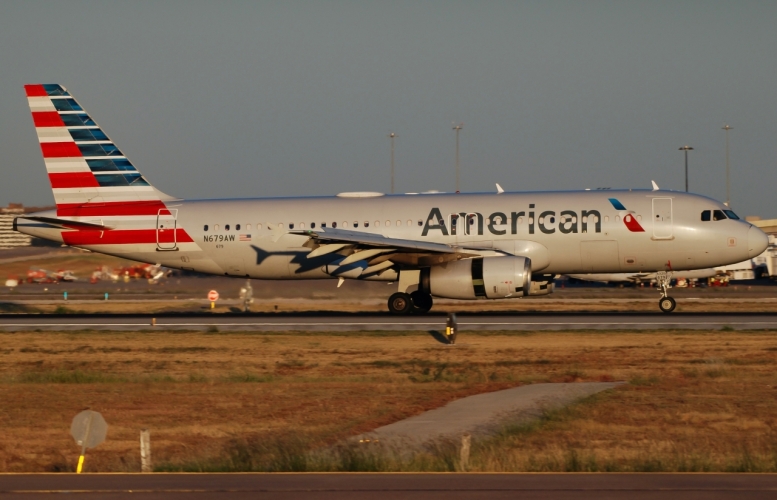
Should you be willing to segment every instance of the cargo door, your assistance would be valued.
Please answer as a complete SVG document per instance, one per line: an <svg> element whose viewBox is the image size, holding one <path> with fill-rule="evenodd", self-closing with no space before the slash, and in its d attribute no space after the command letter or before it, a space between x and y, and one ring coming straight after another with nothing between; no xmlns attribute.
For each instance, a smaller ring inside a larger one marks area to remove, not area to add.
<svg viewBox="0 0 777 500"><path fill-rule="evenodd" d="M583 272L619 272L620 268L619 249L617 241L587 241L581 242L581 259Z"/></svg>

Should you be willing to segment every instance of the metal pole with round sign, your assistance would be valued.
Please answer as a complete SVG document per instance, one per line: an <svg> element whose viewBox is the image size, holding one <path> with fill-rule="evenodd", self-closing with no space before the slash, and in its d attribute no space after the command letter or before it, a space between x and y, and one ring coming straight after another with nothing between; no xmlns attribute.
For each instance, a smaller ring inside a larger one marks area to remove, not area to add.
<svg viewBox="0 0 777 500"><path fill-rule="evenodd" d="M102 443L106 439L108 425L100 413L90 410L84 410L74 417L71 426L71 434L77 444L81 446L81 452L78 463L76 472L80 474L82 470L85 456L86 449L91 449Z"/></svg>
<svg viewBox="0 0 777 500"><path fill-rule="evenodd" d="M208 294L208 299L210 302L210 308L213 309L215 308L215 302L219 299L219 295L217 291L215 290L210 290Z"/></svg>

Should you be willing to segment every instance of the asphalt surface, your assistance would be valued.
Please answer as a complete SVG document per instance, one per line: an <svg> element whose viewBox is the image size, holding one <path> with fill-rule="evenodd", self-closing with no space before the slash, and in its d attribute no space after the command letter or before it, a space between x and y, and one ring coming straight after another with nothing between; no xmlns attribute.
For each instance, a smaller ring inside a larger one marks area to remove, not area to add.
<svg viewBox="0 0 777 500"><path fill-rule="evenodd" d="M688 500L749 499L756 500L777 498L777 474L576 474L487 474L441 473L435 474L313 473L291 474L10 474L0 475L0 498L47 499L64 494L72 498L103 499L256 499L336 499L341 500L364 499L487 499L598 499L604 500L683 499Z"/></svg>
<svg viewBox="0 0 777 500"><path fill-rule="evenodd" d="M367 439L391 446L400 446L404 448L430 440L441 438L455 439L466 433L475 436L488 434L498 430L507 421L512 424L526 422L541 416L542 410L556 408L567 405L579 399L616 387L620 383L612 382L582 382L578 383L538 383L466 397L451 402L446 405L382 427L356 438L362 440Z"/></svg>
<svg viewBox="0 0 777 500"><path fill-rule="evenodd" d="M11 331L26 329L57 330L81 330L85 329L118 330L157 329L200 330L205 331L215 327L222 331L445 331L446 316L442 314L395 316L387 314L355 314L290 313L286 314L209 314L149 315L43 315L7 314L0 316L0 330ZM482 331L590 330L657 330L680 329L716 329L727 328L743 330L777 329L777 313L628 313L624 312L606 313L557 313L458 314L459 332Z"/></svg>

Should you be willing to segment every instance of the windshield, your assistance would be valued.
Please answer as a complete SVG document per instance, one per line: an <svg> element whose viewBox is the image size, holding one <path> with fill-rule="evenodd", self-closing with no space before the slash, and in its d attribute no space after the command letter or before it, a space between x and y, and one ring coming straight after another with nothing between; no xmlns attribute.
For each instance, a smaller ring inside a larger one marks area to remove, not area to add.
<svg viewBox="0 0 777 500"><path fill-rule="evenodd" d="M741 219L731 210L724 210L725 214L729 217L728 218L737 220Z"/></svg>

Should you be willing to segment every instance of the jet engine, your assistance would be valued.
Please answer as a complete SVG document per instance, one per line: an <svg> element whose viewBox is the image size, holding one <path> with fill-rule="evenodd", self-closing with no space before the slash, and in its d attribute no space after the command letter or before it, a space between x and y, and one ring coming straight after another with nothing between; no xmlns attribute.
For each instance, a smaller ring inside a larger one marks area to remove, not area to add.
<svg viewBox="0 0 777 500"><path fill-rule="evenodd" d="M437 297L460 299L490 299L517 298L529 295L531 286L531 260L525 257L509 256L485 257L453 261L423 269L420 277L419 290Z"/></svg>

